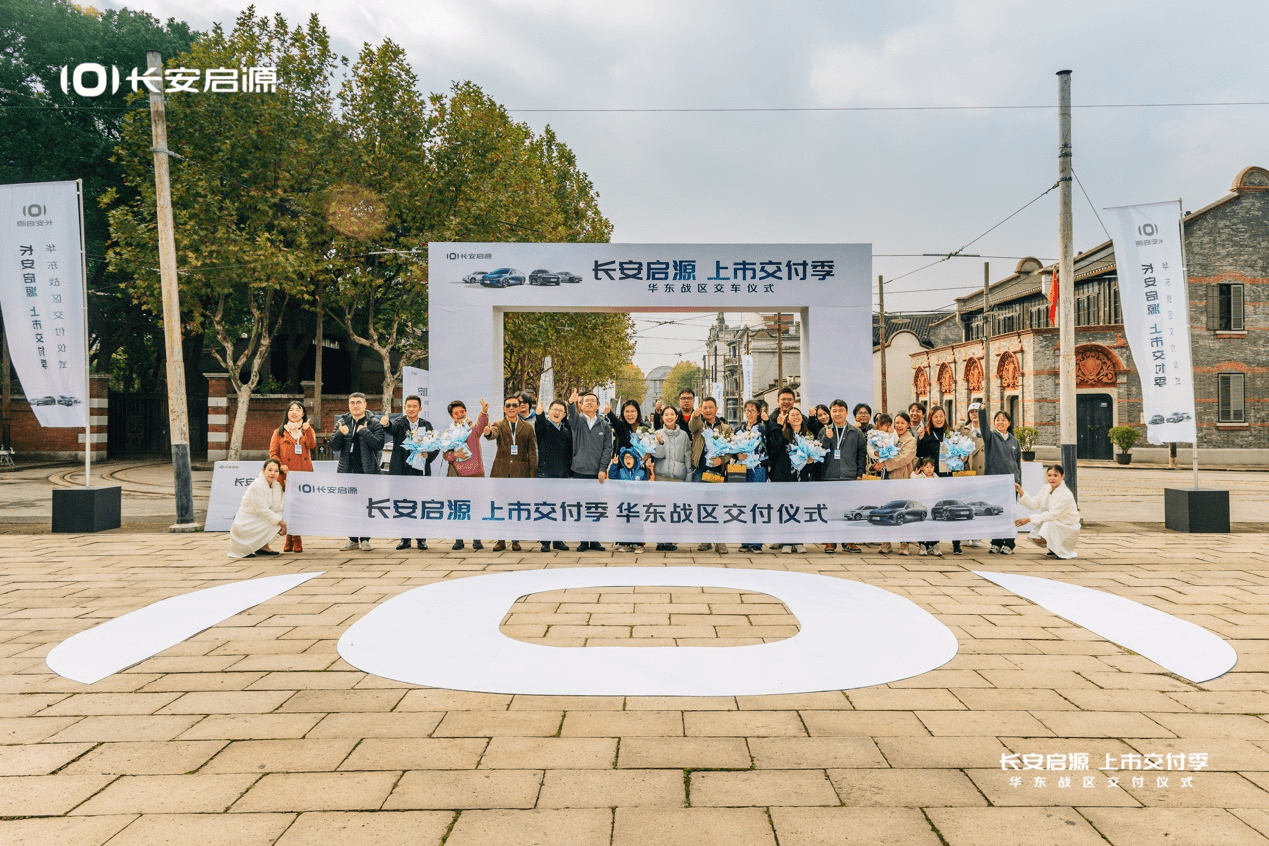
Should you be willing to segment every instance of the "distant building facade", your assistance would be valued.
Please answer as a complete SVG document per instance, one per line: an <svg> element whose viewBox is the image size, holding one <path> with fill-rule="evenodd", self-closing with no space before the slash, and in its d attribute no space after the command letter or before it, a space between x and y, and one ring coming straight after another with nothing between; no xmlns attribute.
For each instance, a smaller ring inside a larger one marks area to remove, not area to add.
<svg viewBox="0 0 1269 846"><path fill-rule="evenodd" d="M1266 415L1269 375L1269 170L1250 166L1238 174L1228 195L1184 217L1184 227L1200 459L1201 463L1269 465L1269 420ZM1048 298L1054 267L1028 257L1017 264L1013 274L988 286L986 306L981 292L957 299L957 310L938 324L934 334L952 334L955 339L910 355L911 390L919 399L944 405L956 420L989 389L991 407L1008 409L1016 422L1039 428L1040 457L1056 457L1059 440L1059 332L1049 321ZM1115 453L1106 433L1115 425L1143 426L1140 379L1124 335L1113 244L1109 241L1075 256L1077 414L1077 454L1081 459L1110 460ZM1132 449L1137 461L1166 462L1168 449L1143 443ZM989 360L984 360L984 333L989 330ZM1182 462L1189 460L1189 444L1178 449Z"/></svg>

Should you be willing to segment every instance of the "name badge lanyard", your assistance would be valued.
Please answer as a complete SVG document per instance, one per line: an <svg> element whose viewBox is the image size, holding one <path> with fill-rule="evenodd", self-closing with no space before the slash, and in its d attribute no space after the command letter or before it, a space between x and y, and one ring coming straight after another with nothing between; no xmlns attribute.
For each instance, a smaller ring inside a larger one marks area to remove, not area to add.
<svg viewBox="0 0 1269 846"><path fill-rule="evenodd" d="M509 426L511 434L511 438L510 455L514 456L518 455L518 447L516 442L517 436L518 423L509 422Z"/></svg>
<svg viewBox="0 0 1269 846"><path fill-rule="evenodd" d="M834 460L841 460L841 445L847 430L843 427L838 427L838 430L836 434L836 440L834 454Z"/></svg>

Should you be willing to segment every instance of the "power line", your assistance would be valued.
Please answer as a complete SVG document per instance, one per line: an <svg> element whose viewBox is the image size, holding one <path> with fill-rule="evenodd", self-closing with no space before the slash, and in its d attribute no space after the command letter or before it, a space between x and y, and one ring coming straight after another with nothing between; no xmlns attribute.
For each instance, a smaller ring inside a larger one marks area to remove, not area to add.
<svg viewBox="0 0 1269 846"><path fill-rule="evenodd" d="M954 111L993 111L1056 110L1056 105L958 105L954 106L853 106L831 107L662 107L640 108L508 108L507 112L524 113L765 113L787 113L792 112L821 113L869 112ZM1072 105L1072 109L1108 109L1206 107L1269 106L1269 101L1233 101L1227 102L1155 103L1113 103Z"/></svg>
<svg viewBox="0 0 1269 846"><path fill-rule="evenodd" d="M1072 174L1080 188L1082 193L1085 197L1086 201L1102 228L1108 240L1112 239L1102 220L1096 208L1089 197L1076 172L1072 168Z"/></svg>

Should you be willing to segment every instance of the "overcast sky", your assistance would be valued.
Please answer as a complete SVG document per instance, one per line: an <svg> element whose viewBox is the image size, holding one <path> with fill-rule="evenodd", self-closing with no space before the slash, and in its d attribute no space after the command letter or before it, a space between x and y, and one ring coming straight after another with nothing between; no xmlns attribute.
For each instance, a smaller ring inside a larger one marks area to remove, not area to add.
<svg viewBox="0 0 1269 846"><path fill-rule="evenodd" d="M862 242L874 245L874 276L897 277L931 262L918 254L955 251L1045 191L1057 178L1057 70L1073 70L1074 170L1098 211L1107 206L1182 198L1189 210L1223 197L1237 171L1250 164L1269 166L1269 105L1089 108L1093 104L1240 103L1269 101L1269 57L1256 35L1269 30L1269 4L1250 2L971 2L885 2L717 0L375 0L262 0L255 8L297 22L316 10L342 54L353 56L361 44L390 37L405 47L426 90L445 91L454 80L471 80L537 130L552 124L593 180L618 242ZM1057 195L1055 190L965 250L991 258L992 279L1008 276L1019 257L1057 258ZM982 259L961 257L888 284L887 310L943 307L982 281ZM636 361L645 369L673 361L677 351L698 359L707 318L645 331ZM207 28L216 20L228 27L246 4L223 0L139 0L120 4ZM1107 237L1077 186L1075 210L1076 251L1098 244ZM574 112L568 109L838 109L887 107L874 111ZM1032 109L940 108L994 106L1040 106Z"/></svg>

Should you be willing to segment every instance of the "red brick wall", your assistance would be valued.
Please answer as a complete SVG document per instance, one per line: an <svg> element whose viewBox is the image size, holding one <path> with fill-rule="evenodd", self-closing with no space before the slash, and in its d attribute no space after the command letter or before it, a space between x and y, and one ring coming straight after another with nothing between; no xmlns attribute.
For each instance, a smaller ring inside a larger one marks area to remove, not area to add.
<svg viewBox="0 0 1269 846"><path fill-rule="evenodd" d="M11 447L20 466L23 461L82 460L84 433L83 428L45 428L40 425L25 397L13 395L10 404L11 434ZM108 376L93 374L90 379L89 415L94 444L92 460L97 461L106 458L106 409L108 401Z"/></svg>

